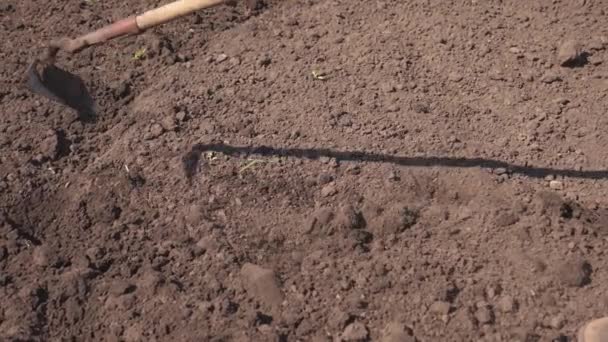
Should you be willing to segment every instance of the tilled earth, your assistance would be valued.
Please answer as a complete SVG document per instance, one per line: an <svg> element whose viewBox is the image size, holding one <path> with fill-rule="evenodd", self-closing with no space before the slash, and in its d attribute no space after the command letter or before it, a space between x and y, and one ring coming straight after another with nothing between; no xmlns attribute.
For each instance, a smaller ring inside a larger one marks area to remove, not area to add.
<svg viewBox="0 0 608 342"><path fill-rule="evenodd" d="M608 225L608 116L608 50L607 1L431 0L303 0L267 1L251 12L243 3L200 12L137 36L116 40L71 56L61 54L57 65L82 77L96 106L74 110L31 93L25 86L23 73L47 40L65 35L73 36L164 3L159 1L2 0L0 7L1 56L0 91L0 339L4 341L552 341L575 341L577 329L586 321L605 315L608 304ZM576 62L561 65L571 40L582 46Z"/></svg>

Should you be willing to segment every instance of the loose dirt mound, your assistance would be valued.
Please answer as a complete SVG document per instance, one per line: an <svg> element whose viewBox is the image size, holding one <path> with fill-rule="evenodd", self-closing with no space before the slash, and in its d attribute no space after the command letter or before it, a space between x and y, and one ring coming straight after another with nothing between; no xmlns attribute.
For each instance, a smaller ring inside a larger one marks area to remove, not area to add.
<svg viewBox="0 0 608 342"><path fill-rule="evenodd" d="M115 41L59 60L59 66L82 76L96 106L80 113L31 94L22 83L25 69L44 41L63 35L74 35L157 5L160 1L3 1L0 8L3 38L0 95L0 334L3 340L218 341L569 341L583 322L605 314L608 277L604 255L608 246L607 155L608 28L605 24L606 1L381 1L271 1L251 13L242 4L205 11L138 36Z"/></svg>

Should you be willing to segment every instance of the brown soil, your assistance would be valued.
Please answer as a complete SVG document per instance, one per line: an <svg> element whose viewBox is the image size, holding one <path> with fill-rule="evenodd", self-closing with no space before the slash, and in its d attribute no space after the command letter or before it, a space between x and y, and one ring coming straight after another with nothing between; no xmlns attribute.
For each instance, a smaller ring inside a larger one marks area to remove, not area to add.
<svg viewBox="0 0 608 342"><path fill-rule="evenodd" d="M157 5L162 1L1 0L0 145L0 339L7 341L481 341L573 341L577 329L587 320L604 315L608 302L608 234L608 116L608 25L608 0L559 1L327 0L272 0L251 13L243 3L200 12L138 36L116 40L71 56L61 54L57 65L82 77L95 104L94 110L73 110L31 93L24 85L25 68L47 40L65 35L72 36ZM578 41L582 50L578 59L570 60L577 51L568 40Z"/></svg>

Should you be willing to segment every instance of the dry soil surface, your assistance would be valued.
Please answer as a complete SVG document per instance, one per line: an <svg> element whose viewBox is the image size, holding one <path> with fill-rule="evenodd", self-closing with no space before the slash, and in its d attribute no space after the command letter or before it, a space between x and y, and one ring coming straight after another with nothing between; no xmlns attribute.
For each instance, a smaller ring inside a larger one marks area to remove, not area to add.
<svg viewBox="0 0 608 342"><path fill-rule="evenodd" d="M1 0L0 15L0 340L14 341L575 341L576 330L586 321L605 315L608 304L608 149L608 25L608 1L432 0L270 0L251 11L242 3L202 11L137 36L112 41L72 56L60 53L57 66L82 77L95 106L65 107L28 91L23 77L28 64L51 38L76 35L165 2L149 0Z"/></svg>

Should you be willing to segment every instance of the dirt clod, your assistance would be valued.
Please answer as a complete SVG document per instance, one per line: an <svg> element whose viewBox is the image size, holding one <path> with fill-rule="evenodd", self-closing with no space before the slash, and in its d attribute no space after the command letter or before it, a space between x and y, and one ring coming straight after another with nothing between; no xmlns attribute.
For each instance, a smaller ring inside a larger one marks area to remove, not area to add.
<svg viewBox="0 0 608 342"><path fill-rule="evenodd" d="M347 229L353 229L362 228L364 224L364 219L361 212L351 205L347 204L340 207L336 219L337 223L341 226Z"/></svg>
<svg viewBox="0 0 608 342"><path fill-rule="evenodd" d="M263 268L257 265L249 263L242 265L241 274L246 287L250 294L265 304L271 307L280 306L284 299L284 295L281 290L275 274L272 270Z"/></svg>
<svg viewBox="0 0 608 342"><path fill-rule="evenodd" d="M364 342L369 340L369 332L367 328L363 323L359 322L355 322L348 325L344 330L341 336L341 340L347 342L345 341L354 342Z"/></svg>
<svg viewBox="0 0 608 342"><path fill-rule="evenodd" d="M581 287L587 284L592 280L590 279L591 273L591 265L586 261L582 259L574 259L563 262L557 267L556 274L559 280L564 286L573 287Z"/></svg>
<svg viewBox="0 0 608 342"><path fill-rule="evenodd" d="M562 66L571 66L577 63L581 57L581 53L582 51L581 46L579 42L575 40L567 40L559 47L558 52L558 63Z"/></svg>
<svg viewBox="0 0 608 342"><path fill-rule="evenodd" d="M382 336L380 341L385 342L416 342L416 338L413 335L411 330L404 325L400 323L396 322L391 322L386 325L382 333Z"/></svg>
<svg viewBox="0 0 608 342"><path fill-rule="evenodd" d="M475 313L475 317L480 324L488 324L493 323L494 319L494 314L492 308L486 305L483 306L479 307L478 307Z"/></svg>
<svg viewBox="0 0 608 342"><path fill-rule="evenodd" d="M442 301L436 301L429 307L429 311L432 313L443 316L443 315L447 315L450 311L451 307L450 303Z"/></svg>
<svg viewBox="0 0 608 342"><path fill-rule="evenodd" d="M510 313L514 311L515 309L515 303L514 299L510 296L502 296L504 297L500 298L497 304L497 307L501 312L506 313Z"/></svg>

